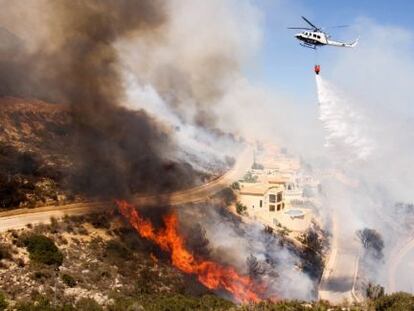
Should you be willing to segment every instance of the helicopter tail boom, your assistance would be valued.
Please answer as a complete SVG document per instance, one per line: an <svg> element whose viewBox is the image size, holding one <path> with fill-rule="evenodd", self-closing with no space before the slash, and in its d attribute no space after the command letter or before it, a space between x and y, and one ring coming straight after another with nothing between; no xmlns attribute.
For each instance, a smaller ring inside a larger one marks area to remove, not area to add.
<svg viewBox="0 0 414 311"><path fill-rule="evenodd" d="M329 45L339 47L344 47L353 48L357 46L358 42L359 39L357 39L351 43L347 43L330 40L327 40L327 45Z"/></svg>

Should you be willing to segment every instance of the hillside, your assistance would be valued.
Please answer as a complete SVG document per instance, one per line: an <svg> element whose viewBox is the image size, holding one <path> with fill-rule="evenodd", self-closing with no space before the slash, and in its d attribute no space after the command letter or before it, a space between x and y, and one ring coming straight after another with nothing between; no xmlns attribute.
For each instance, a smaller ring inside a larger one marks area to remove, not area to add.
<svg viewBox="0 0 414 311"><path fill-rule="evenodd" d="M199 283L194 276L184 274L172 266L169 254L162 251L149 241L140 237L120 216L115 210L104 213L72 217L66 217L62 220L52 219L50 225L29 225L24 229L0 233L0 310L16 310L20 311L33 310L61 311L66 310L99 310L119 311L152 310L156 311L203 310L256 311L317 310L321 311L334 310L410 310L414 299L412 295L399 293L388 296L383 294L362 304L349 306L346 302L340 306L332 306L328 302L276 301L267 301L249 304L234 304L224 293L211 291Z"/></svg>
<svg viewBox="0 0 414 311"><path fill-rule="evenodd" d="M92 176L92 172L100 172L89 168L83 161L86 146L79 143L80 134L76 130L71 111L67 106L48 103L37 100L8 97L2 97L0 101L0 208L5 209L20 207L31 207L54 204L63 204L76 201L89 199L106 194L102 191L95 192L92 197L88 190L91 185L97 184L100 180L99 175ZM181 151L196 164L197 168L182 160L166 160L161 165L164 178L159 180L160 187L170 191L186 188L203 183L221 174L229 168L233 162L216 159L209 161L200 158L196 151ZM133 178L134 174L140 176L141 172L131 172L128 186L133 194L142 191L139 178ZM99 150L87 150L89 157ZM97 162L100 166L104 169L104 164ZM135 157L140 158L138 152ZM136 122L141 121L137 117ZM107 152L111 152L110 146ZM108 180L102 183L108 184Z"/></svg>
<svg viewBox="0 0 414 311"><path fill-rule="evenodd" d="M0 188L1 195L0 208L8 208L41 205L74 200L69 189L65 189L65 183L64 179L65 173L73 163L70 156L71 152L69 138L73 130L71 126L71 118L68 110L64 106L46 103L41 101L7 97L0 99Z"/></svg>
<svg viewBox="0 0 414 311"><path fill-rule="evenodd" d="M36 152L45 156L46 154L63 156L65 155L66 139L73 131L71 127L71 117L69 111L65 105L52 104L37 100L26 99L11 97L0 98L0 142L10 145L21 151Z"/></svg>

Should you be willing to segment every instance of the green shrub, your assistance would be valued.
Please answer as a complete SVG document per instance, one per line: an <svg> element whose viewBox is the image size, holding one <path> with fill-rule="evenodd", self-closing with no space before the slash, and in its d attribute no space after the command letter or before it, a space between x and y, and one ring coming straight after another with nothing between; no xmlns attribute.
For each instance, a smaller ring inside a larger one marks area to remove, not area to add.
<svg viewBox="0 0 414 311"><path fill-rule="evenodd" d="M9 245L4 244L0 244L0 260L5 259L11 259L12 257L12 253L11 246Z"/></svg>
<svg viewBox="0 0 414 311"><path fill-rule="evenodd" d="M74 311L79 309L75 309L72 305L68 304L63 304L53 305L47 297L42 296L38 296L33 300L35 301L19 301L13 310L22 311Z"/></svg>
<svg viewBox="0 0 414 311"><path fill-rule="evenodd" d="M51 275L49 271L35 271L33 274L33 279L38 280L47 279L51 277Z"/></svg>
<svg viewBox="0 0 414 311"><path fill-rule="evenodd" d="M149 294L154 292L155 284L158 280L159 279L158 274L158 273L152 270L147 266L144 266L144 267L140 272L135 285L136 291L139 294Z"/></svg>
<svg viewBox="0 0 414 311"><path fill-rule="evenodd" d="M61 277L62 281L69 287L75 287L77 283L75 279L71 276L67 274L63 274Z"/></svg>
<svg viewBox="0 0 414 311"><path fill-rule="evenodd" d="M8 305L6 298L3 292L0 292L0 311L6 310L6 309Z"/></svg>
<svg viewBox="0 0 414 311"><path fill-rule="evenodd" d="M117 259L128 260L132 258L133 257L132 253L122 242L115 240L111 240L106 243L104 256L110 259Z"/></svg>
<svg viewBox="0 0 414 311"><path fill-rule="evenodd" d="M366 290L366 294L367 298L372 299L377 299L383 296L384 296L384 287L383 287L378 284L369 283L367 288Z"/></svg>
<svg viewBox="0 0 414 311"><path fill-rule="evenodd" d="M15 309L18 311L53 311L55 310L48 299L44 297L37 297L39 298L34 301L28 302L27 301L23 302L20 302L17 304Z"/></svg>
<svg viewBox="0 0 414 311"><path fill-rule="evenodd" d="M89 298L81 298L76 304L76 310L81 311L101 311L103 310L101 306L93 299Z"/></svg>
<svg viewBox="0 0 414 311"><path fill-rule="evenodd" d="M35 262L44 264L49 265L53 265L60 266L63 261L63 255L51 239L43 235L38 234L34 234L25 237L23 242L27 249L28 250L30 259Z"/></svg>
<svg viewBox="0 0 414 311"><path fill-rule="evenodd" d="M231 185L231 189L236 190L240 190L240 183L239 182L235 182Z"/></svg>
<svg viewBox="0 0 414 311"><path fill-rule="evenodd" d="M256 183L258 178L257 176L252 174L253 173L249 171L249 172L246 173L243 178L243 181L249 183Z"/></svg>
<svg viewBox="0 0 414 311"><path fill-rule="evenodd" d="M414 310L414 296L410 294L401 292L397 292L390 295L385 295L379 298L374 301L374 307L376 311L391 311Z"/></svg>
<svg viewBox="0 0 414 311"><path fill-rule="evenodd" d="M108 215L106 214L100 213L102 214L93 214L89 216L91 217L90 220L91 224L96 228L110 229L110 222L108 218Z"/></svg>
<svg viewBox="0 0 414 311"><path fill-rule="evenodd" d="M237 202L236 205L236 210L239 215L243 215L246 212L247 208L246 206L239 202Z"/></svg>
<svg viewBox="0 0 414 311"><path fill-rule="evenodd" d="M200 298L177 294L173 295L156 295L143 298L142 304L145 310L154 311L162 311L167 310L172 311L195 310L207 311L210 310L215 310L219 311L224 310L228 310L235 305L228 301L218 297L214 296L207 295Z"/></svg>

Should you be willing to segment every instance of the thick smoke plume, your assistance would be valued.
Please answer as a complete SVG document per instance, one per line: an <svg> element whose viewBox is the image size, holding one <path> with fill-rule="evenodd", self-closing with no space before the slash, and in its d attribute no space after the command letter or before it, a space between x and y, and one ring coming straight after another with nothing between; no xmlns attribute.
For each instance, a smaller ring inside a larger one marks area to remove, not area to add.
<svg viewBox="0 0 414 311"><path fill-rule="evenodd" d="M10 42L3 47L0 62L0 95L8 95L40 98L51 102L69 104L77 135L67 142L78 146L78 167L74 169L72 182L75 187L91 194L108 195L125 195L131 192L166 191L176 188L179 184L188 185L192 183L193 176L191 167L179 164L169 165L163 154L174 153L174 147L169 133L161 127L143 111L131 112L120 106L126 99L120 68L120 59L114 45L119 39L131 36L155 36L154 32L165 24L167 17L164 3L159 1L32 1L24 4L2 5L10 13L25 15L33 22L39 17L40 22L35 24L38 38L19 39L12 31L20 31L23 38L29 29L21 30L19 18L14 21L4 19L5 24L10 30L3 28L3 32ZM35 8L34 13L30 14L27 10Z"/></svg>

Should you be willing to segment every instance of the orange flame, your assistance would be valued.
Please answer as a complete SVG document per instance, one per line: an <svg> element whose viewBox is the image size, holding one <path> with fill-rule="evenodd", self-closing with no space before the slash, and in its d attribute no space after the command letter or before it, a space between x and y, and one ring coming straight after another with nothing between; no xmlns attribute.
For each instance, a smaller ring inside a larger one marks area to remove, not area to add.
<svg viewBox="0 0 414 311"><path fill-rule="evenodd" d="M174 213L164 216L165 229L160 230L156 232L154 227L148 220L144 219L134 207L125 201L117 201L118 208L123 216L127 218L134 229L143 237L156 243L162 250L170 252L173 265L182 271L189 274L196 274L199 281L205 286L210 289L224 289L231 293L235 299L241 302L256 302L261 300L265 289L264 286L255 282L247 276L240 275L233 267L221 265L212 261L195 258L185 246L184 238L177 232L178 224L177 215Z"/></svg>

